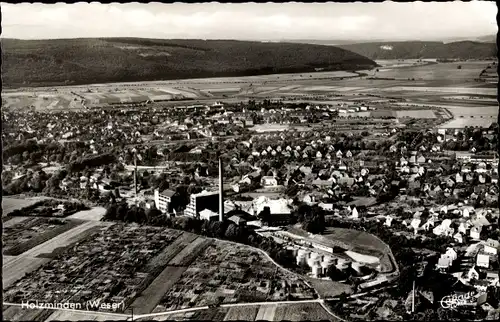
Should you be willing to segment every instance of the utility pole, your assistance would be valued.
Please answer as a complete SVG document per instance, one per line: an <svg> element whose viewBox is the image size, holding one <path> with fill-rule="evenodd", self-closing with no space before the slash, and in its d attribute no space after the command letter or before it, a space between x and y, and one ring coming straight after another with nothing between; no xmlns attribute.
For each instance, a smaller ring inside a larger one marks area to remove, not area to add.
<svg viewBox="0 0 500 322"><path fill-rule="evenodd" d="M135 199L137 200L137 166L137 151L134 147L133 151L134 155L134 183Z"/></svg>
<svg viewBox="0 0 500 322"><path fill-rule="evenodd" d="M217 152L219 167L219 221L223 222L224 210L224 206L223 187L223 165L221 156Z"/></svg>
<svg viewBox="0 0 500 322"><path fill-rule="evenodd" d="M412 313L416 312L415 311L415 280L413 280L413 289L412 293L413 291L412 296Z"/></svg>

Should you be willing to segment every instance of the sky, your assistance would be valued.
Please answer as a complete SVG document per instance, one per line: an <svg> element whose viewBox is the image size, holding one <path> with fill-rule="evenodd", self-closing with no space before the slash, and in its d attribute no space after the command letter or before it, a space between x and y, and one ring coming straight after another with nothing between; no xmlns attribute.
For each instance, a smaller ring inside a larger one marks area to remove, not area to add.
<svg viewBox="0 0 500 322"><path fill-rule="evenodd" d="M474 1L466 2L348 3L311 3L223 4L217 3L185 4L181 3L167 4L154 3L102 4L98 3L56 4L15 4L1 3L2 17L2 38L37 39L95 37L117 37L223 39L254 40L270 41L299 39L322 40L443 40L453 38L478 37L497 33L496 15L498 10L494 1Z"/></svg>

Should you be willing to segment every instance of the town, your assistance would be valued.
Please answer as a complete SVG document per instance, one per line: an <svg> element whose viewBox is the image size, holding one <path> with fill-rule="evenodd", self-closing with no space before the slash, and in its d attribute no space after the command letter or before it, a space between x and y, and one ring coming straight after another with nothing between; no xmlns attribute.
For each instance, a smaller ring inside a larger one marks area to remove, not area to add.
<svg viewBox="0 0 500 322"><path fill-rule="evenodd" d="M321 320L340 321L363 320L500 320L500 242L498 118L496 59L485 54L478 58L461 57L386 59L373 56L352 68L306 71L290 67L293 72L248 76L154 80L138 78L121 84L119 77L102 84L87 84L85 80L24 83L9 87L2 94L2 193L4 316L6 320L56 321L61 320ZM92 50L143 50L139 57L164 57L197 50L208 56L212 49L199 49L211 42L163 44L157 40L127 38L88 40ZM396 44L378 46L385 52L396 50ZM50 303L52 307L30 306L25 303ZM312 51L325 46L302 44ZM157 53L162 45L174 54ZM258 57L267 55L254 45ZM66 311L68 304L80 309Z"/></svg>

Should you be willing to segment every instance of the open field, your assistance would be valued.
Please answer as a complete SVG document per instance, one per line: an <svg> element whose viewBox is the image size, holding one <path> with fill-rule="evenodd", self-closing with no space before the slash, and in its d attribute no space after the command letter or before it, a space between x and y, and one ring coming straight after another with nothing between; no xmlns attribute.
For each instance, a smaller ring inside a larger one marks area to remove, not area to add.
<svg viewBox="0 0 500 322"><path fill-rule="evenodd" d="M53 88L42 88L19 90L7 94L7 100L25 99L34 93L47 97L42 101L58 100L56 95L73 95L82 101L84 95L90 96L88 101L92 101L91 97L95 96L94 101L132 101L136 98L153 100L168 99L175 96L189 98L189 101L165 101L159 104L165 106L203 104L211 105L216 101L235 103L249 99L279 98L289 102L302 102L327 104L337 106L340 101L352 103L361 100L368 104L382 104L375 101L384 101L384 96L416 100L420 103L427 101L441 101L443 96L458 95L483 95L496 96L496 87L492 87L488 84L473 81L491 61L472 61L458 63L441 63L408 67L384 68L374 76L388 79L373 78L374 70L369 71L371 77L361 77L345 72L328 72L285 74L242 77L187 79L172 81L162 81L102 84L79 86L64 86ZM396 117L434 118L432 111L400 111ZM288 127L284 125L275 129L253 128L258 131L277 131ZM370 116L369 112L359 112L349 116ZM485 124L479 121L470 121L471 125ZM385 104L383 108L390 109L390 104ZM371 97L366 95L375 95L383 97ZM472 101L477 105L481 101ZM392 72L398 77L391 77ZM294 96L299 100L291 100ZM459 64L462 68L458 69Z"/></svg>
<svg viewBox="0 0 500 322"><path fill-rule="evenodd" d="M326 298L338 296L342 293L350 294L352 291L352 287L348 285L327 279L308 278L307 280L311 285L318 293L322 298Z"/></svg>
<svg viewBox="0 0 500 322"><path fill-rule="evenodd" d="M65 218L72 219L77 219L95 221L100 221L103 217L106 211L107 210L103 207L94 207L93 209L81 211L67 217Z"/></svg>
<svg viewBox="0 0 500 322"><path fill-rule="evenodd" d="M486 128L490 126L493 122L497 123L497 119L485 118L464 118L466 117L462 118L454 119L450 121L443 124L439 125L439 128L456 128L475 127L484 127Z"/></svg>
<svg viewBox="0 0 500 322"><path fill-rule="evenodd" d="M3 228L9 228L18 224L26 220L30 219L30 217L11 216L5 216L3 217L2 218Z"/></svg>
<svg viewBox="0 0 500 322"><path fill-rule="evenodd" d="M2 200L2 216L6 216L7 215L11 212L15 210L21 209L32 205L40 201L47 199L51 199L52 198L44 197L33 197L25 198L7 197L3 197Z"/></svg>
<svg viewBox="0 0 500 322"><path fill-rule="evenodd" d="M444 107L454 115L454 119L451 120L439 126L442 128L462 128L466 126L476 126L489 127L492 123L497 121L499 110L498 106L482 106L478 107L462 106L447 106L443 105L442 107Z"/></svg>
<svg viewBox="0 0 500 322"><path fill-rule="evenodd" d="M496 95L496 89L492 88L463 87L448 87L426 86L396 86L398 87L386 88L385 87L384 91L391 92L415 92L422 93L422 95L433 94L437 93L449 95L450 94L458 94L481 95Z"/></svg>
<svg viewBox="0 0 500 322"><path fill-rule="evenodd" d="M417 80L421 79L425 80L448 79L452 81L471 80L478 77L482 70L486 68L489 63L486 61L469 61L463 62L439 63L412 67L398 68L384 68L373 74L377 77L394 78L401 79L413 78ZM457 69L460 64L461 69Z"/></svg>
<svg viewBox="0 0 500 322"><path fill-rule="evenodd" d="M323 236L328 239L338 240L351 245L369 250L371 249L380 253L385 253L387 250L387 246L376 237L366 232L351 229L339 228L328 228L325 232Z"/></svg>
<svg viewBox="0 0 500 322"><path fill-rule="evenodd" d="M436 118L435 112L432 110L405 110L403 111L395 111L396 117L399 118L407 118L405 117L412 118L428 118L433 119L431 118Z"/></svg>

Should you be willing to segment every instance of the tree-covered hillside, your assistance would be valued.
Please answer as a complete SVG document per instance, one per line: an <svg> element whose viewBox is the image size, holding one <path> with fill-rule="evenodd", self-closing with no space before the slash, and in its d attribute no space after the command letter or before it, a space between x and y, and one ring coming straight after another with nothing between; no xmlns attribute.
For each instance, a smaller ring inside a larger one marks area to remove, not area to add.
<svg viewBox="0 0 500 322"><path fill-rule="evenodd" d="M33 86L159 80L206 77L243 76L276 73L299 72L309 72L319 68L326 70L353 70L375 67L374 61L355 53L337 47L302 44L282 43L269 43L225 40L165 40L130 38L108 38L100 39L25 40L2 39L2 74L4 86Z"/></svg>

